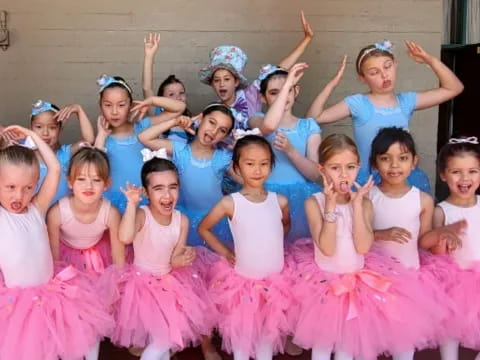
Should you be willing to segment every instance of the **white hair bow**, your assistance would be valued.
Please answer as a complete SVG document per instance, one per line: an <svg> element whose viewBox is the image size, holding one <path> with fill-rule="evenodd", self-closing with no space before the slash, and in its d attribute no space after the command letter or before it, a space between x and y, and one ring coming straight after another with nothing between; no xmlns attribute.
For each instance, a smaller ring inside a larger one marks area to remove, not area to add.
<svg viewBox="0 0 480 360"><path fill-rule="evenodd" d="M31 137L32 136L27 136L24 140L24 141L18 144L24 147L32 150L36 150L37 148L36 144L35 143Z"/></svg>
<svg viewBox="0 0 480 360"><path fill-rule="evenodd" d="M256 135L261 136L262 134L260 130L261 129L255 128L251 130L236 129L233 135L236 140L238 140L248 135Z"/></svg>
<svg viewBox="0 0 480 360"><path fill-rule="evenodd" d="M143 162L146 162L154 158L168 159L167 150L164 148L159 149L155 151L152 151L146 148L145 148L141 150L141 151L143 158Z"/></svg>
<svg viewBox="0 0 480 360"><path fill-rule="evenodd" d="M450 144L467 143L475 144L479 144L478 139L477 137L473 136L469 137L459 138L451 138L448 143Z"/></svg>

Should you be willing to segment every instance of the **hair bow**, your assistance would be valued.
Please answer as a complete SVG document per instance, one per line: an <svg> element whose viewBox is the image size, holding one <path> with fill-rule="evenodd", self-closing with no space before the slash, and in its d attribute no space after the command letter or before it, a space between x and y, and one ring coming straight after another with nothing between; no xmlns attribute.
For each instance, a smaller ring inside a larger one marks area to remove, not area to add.
<svg viewBox="0 0 480 360"><path fill-rule="evenodd" d="M262 134L260 130L261 129L256 128L249 130L237 129L235 130L233 135L236 140L238 140L248 135L254 135L261 136Z"/></svg>
<svg viewBox="0 0 480 360"><path fill-rule="evenodd" d="M474 144L479 144L478 138L474 136L470 136L472 137L455 138L451 138L448 143L451 144L467 143Z"/></svg>
<svg viewBox="0 0 480 360"><path fill-rule="evenodd" d="M116 83L122 85L127 91L131 93L132 92L130 86L125 82L121 80L118 80L111 76L104 74L97 79L97 84L100 88L99 92L101 93L106 87L114 83Z"/></svg>
<svg viewBox="0 0 480 360"><path fill-rule="evenodd" d="M37 148L36 144L35 143L31 137L32 136L27 136L23 141L18 143L18 145L32 150L36 150Z"/></svg>
<svg viewBox="0 0 480 360"><path fill-rule="evenodd" d="M143 162L146 162L153 159L154 158L168 159L167 150L164 148L159 149L155 151L152 151L146 148L145 148L141 150L141 153L143 157Z"/></svg>
<svg viewBox="0 0 480 360"><path fill-rule="evenodd" d="M393 46L392 42L388 40L384 40L383 42L374 44L376 49L388 52L389 53L393 53Z"/></svg>
<svg viewBox="0 0 480 360"><path fill-rule="evenodd" d="M266 64L261 67L260 72L258 79L261 81L265 80L268 76L275 72L279 70L282 70L287 71L275 65L270 64Z"/></svg>
<svg viewBox="0 0 480 360"><path fill-rule="evenodd" d="M37 100L32 106L31 115L34 116L47 111L52 111L56 113L59 111L53 107L51 103L41 100Z"/></svg>

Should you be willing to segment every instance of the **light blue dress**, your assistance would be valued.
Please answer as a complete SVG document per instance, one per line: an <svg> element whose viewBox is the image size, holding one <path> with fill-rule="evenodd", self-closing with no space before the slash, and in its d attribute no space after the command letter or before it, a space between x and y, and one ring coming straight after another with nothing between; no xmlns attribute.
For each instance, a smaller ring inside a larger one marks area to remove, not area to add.
<svg viewBox="0 0 480 360"><path fill-rule="evenodd" d="M318 184L311 182L302 175L283 152L274 149L276 159L276 163L266 183L266 188L271 191L285 195L288 199L289 203L291 220L291 228L285 239L290 242L303 237L310 237L309 227L304 208L304 203L306 199L314 193L318 192L322 189ZM310 136L321 133L321 129L313 118L299 118L294 128L278 128L278 131L282 132L286 135L292 146L296 148L299 153L306 156L307 152L307 142ZM265 137L272 145L275 138L275 133L272 133Z"/></svg>
<svg viewBox="0 0 480 360"><path fill-rule="evenodd" d="M141 169L143 165L143 159L141 151L144 147L138 139L137 135L142 131L151 125L150 117L147 117L134 124L134 135L123 138L118 138L112 135L107 138L105 145L111 168L110 174L112 181L110 188L103 195L123 214L126 207L126 198L120 190L120 187L125 188L127 182L138 186L142 186L141 181ZM139 206L148 204L147 199L143 198Z"/></svg>
<svg viewBox="0 0 480 360"><path fill-rule="evenodd" d="M379 130L386 127L398 127L408 129L410 120L415 108L417 100L417 96L416 92L397 93L397 105L392 107L375 107L365 94L356 94L345 98L344 100L350 110L353 123L353 128L355 140L358 147L361 159L361 168L357 180L360 184L364 184L372 172L374 179L377 184L381 181L380 177L377 172L369 168L369 158L371 150L371 145ZM431 193L428 176L421 169L415 168L407 179L409 184L415 186L424 192Z"/></svg>
<svg viewBox="0 0 480 360"><path fill-rule="evenodd" d="M225 149L216 149L214 153L210 159L198 159L193 156L190 144L182 143L184 142L172 141L173 151L172 160L178 168L180 179L180 196L176 207L189 218L190 226L188 237L188 246L205 245L203 240L198 233L198 225L203 218L223 196L222 191L222 180L225 173L230 168L231 156L231 152ZM212 229L220 240L228 246L233 248L233 242L226 217L224 218Z"/></svg>
<svg viewBox="0 0 480 360"><path fill-rule="evenodd" d="M65 144L60 146L56 153L56 156L60 164L61 170L59 182L55 196L50 205L52 205L64 196L68 195L70 190L68 185L67 176L68 168L71 155L71 144ZM37 193L41 186L42 185L48 171L46 164L40 161L40 176L39 181L37 185L36 191Z"/></svg>

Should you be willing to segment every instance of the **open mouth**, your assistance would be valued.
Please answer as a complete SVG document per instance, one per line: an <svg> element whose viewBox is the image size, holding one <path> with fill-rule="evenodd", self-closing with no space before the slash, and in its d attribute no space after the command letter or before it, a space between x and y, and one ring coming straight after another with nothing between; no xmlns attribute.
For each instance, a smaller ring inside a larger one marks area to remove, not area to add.
<svg viewBox="0 0 480 360"><path fill-rule="evenodd" d="M339 188L341 192L349 192L350 190L350 186L348 181L343 181L339 183Z"/></svg>
<svg viewBox="0 0 480 360"><path fill-rule="evenodd" d="M19 211L22 209L22 203L17 201L10 203L10 205L11 209L18 212Z"/></svg>
<svg viewBox="0 0 480 360"><path fill-rule="evenodd" d="M459 193L464 194L470 193L469 192L472 186L471 184L460 184L457 186Z"/></svg>
<svg viewBox="0 0 480 360"><path fill-rule="evenodd" d="M204 137L204 141L207 143L211 143L214 139L213 137L208 134L205 134Z"/></svg>
<svg viewBox="0 0 480 360"><path fill-rule="evenodd" d="M217 92L219 92L219 96L222 98L224 98L227 94L227 90L225 89L221 89Z"/></svg>
<svg viewBox="0 0 480 360"><path fill-rule="evenodd" d="M173 209L174 205L173 201L161 201L160 204L161 208L166 212L171 212Z"/></svg>

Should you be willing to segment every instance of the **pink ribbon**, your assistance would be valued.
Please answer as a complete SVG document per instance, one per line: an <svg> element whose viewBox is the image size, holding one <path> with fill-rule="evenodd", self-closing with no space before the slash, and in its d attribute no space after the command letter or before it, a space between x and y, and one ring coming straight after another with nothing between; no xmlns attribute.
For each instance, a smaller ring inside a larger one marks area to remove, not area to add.
<svg viewBox="0 0 480 360"><path fill-rule="evenodd" d="M358 316L356 294L355 290L357 286L357 282L359 281L378 292L387 293L392 283L389 279L378 273L366 269L362 269L354 273L345 274L335 280L331 281L330 285L334 295L339 296L347 294L348 308L347 320L350 320Z"/></svg>
<svg viewBox="0 0 480 360"><path fill-rule="evenodd" d="M88 249L83 250L83 255L85 260L86 268L87 270L92 271L99 273L103 272L105 268L105 266L101 255L97 248L95 246Z"/></svg>

